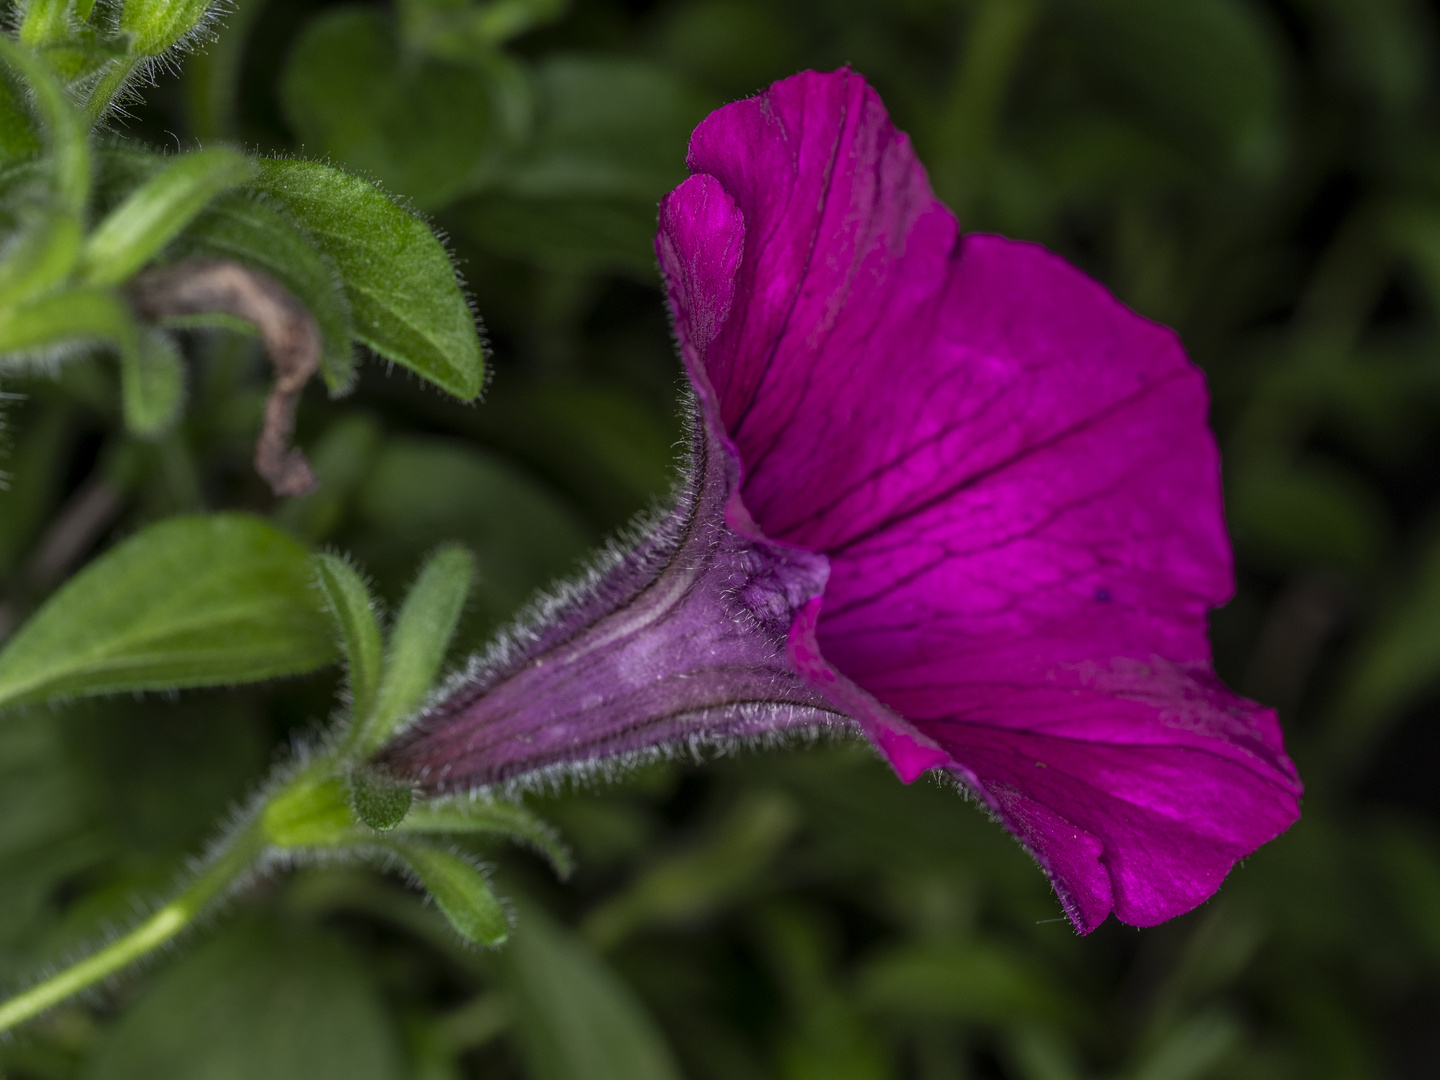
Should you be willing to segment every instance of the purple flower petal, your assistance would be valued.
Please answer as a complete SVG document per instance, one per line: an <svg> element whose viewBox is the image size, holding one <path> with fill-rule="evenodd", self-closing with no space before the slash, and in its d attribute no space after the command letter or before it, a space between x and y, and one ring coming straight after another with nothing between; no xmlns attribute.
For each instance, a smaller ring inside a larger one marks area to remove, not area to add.
<svg viewBox="0 0 1440 1080"><path fill-rule="evenodd" d="M1170 332L1135 315L1094 282L1037 246L967 235L934 196L910 146L865 81L846 71L797 76L710 116L691 139L691 177L662 204L659 250L684 356L703 409L744 467L726 514L732 529L828 555L832 571L823 598L801 608L791 633L790 657L806 680L861 723L906 779L941 760L977 791L1041 862L1078 928L1088 932L1110 912L1144 926L1189 909L1212 893L1235 860L1281 832L1297 817L1300 786L1272 713L1230 693L1212 676L1205 617L1233 591L1204 382Z"/></svg>

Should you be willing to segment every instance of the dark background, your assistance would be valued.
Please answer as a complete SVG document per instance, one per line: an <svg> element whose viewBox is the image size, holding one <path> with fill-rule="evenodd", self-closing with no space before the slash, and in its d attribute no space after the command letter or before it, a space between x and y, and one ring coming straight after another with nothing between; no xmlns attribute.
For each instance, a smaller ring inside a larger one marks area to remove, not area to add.
<svg viewBox="0 0 1440 1080"><path fill-rule="evenodd" d="M572 843L580 869L564 884L525 852L485 850L520 915L515 944L495 955L463 950L413 891L359 867L303 867L266 878L179 952L0 1045L5 1076L184 1077L882 1080L1430 1077L1440 1073L1440 154L1436 10L1416 0L728 0L510 5L538 25L500 45L465 36L463 2L410 0L395 7L242 0L215 42L150 87L115 133L165 148L228 139L250 150L320 156L378 179L446 234L493 346L493 380L482 405L466 406L373 361L349 399L310 388L298 432L324 482L319 495L277 505L247 468L265 372L245 339L194 335L191 401L181 430L156 445L127 441L94 369L78 363L57 382L28 382L7 413L0 551L7 619L36 604L66 570L44 564L46 529L100 473L125 493L96 551L148 521L185 510L239 507L271 515L308 542L354 553L393 603L434 544L458 538L475 548L481 574L456 663L525 600L670 487L681 385L650 245L656 199L681 179L687 132L708 110L803 68L850 64L876 86L964 227L1037 240L1070 257L1142 313L1175 327L1210 380L1239 570L1237 597L1212 619L1218 670L1235 688L1277 707L1307 787L1303 821L1236 869L1214 900L1169 924L1142 932L1111 923L1077 939L1030 858L975 806L925 781L905 789L861 747L837 743L660 766L530 800ZM12 981L107 935L166 888L223 814L332 711L333 673L266 688L94 703L0 727L0 975Z"/></svg>

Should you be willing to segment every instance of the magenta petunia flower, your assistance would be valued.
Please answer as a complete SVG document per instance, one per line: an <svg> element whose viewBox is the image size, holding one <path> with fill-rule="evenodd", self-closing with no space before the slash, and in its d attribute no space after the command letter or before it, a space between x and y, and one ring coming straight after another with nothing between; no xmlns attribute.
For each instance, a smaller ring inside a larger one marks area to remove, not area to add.
<svg viewBox="0 0 1440 1080"><path fill-rule="evenodd" d="M657 246L683 357L696 396L695 470L675 510L456 680L380 760L430 791L471 789L665 747L837 724L859 727L907 783L928 770L945 770L974 792L1037 858L1078 930L1089 932L1111 912L1132 925L1154 925L1210 897L1233 864L1296 820L1301 787L1272 712L1229 692L1212 673L1206 617L1234 588L1204 382L1171 332L1132 313L1093 281L1038 246L961 232L873 91L853 72L803 73L710 115L690 141L691 177L662 202Z"/></svg>

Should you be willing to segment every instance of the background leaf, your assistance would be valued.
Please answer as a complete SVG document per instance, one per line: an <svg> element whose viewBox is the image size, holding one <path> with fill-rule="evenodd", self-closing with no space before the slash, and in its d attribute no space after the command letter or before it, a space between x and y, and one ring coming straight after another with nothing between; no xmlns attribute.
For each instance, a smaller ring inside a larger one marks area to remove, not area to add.
<svg viewBox="0 0 1440 1080"><path fill-rule="evenodd" d="M205 1080L244 1076L262 1076L283 1080L396 1080L405 1075L397 1033L386 1016L374 983L343 942L330 935L303 934L281 924L253 919L230 928L164 973L108 1034L85 1073L86 1080L138 1080L143 1077L182 1076Z"/></svg>
<svg viewBox="0 0 1440 1080"><path fill-rule="evenodd" d="M607 967L578 940L537 911L524 908L510 946L500 957L504 972L502 985L517 1018L519 1039L529 1075L538 1080L671 1080L679 1075L668 1048L643 1007Z"/></svg>
<svg viewBox="0 0 1440 1080"><path fill-rule="evenodd" d="M492 158L505 150L506 138L493 98L504 90L494 85L484 61L464 64L404 56L394 20L380 11L355 8L332 11L310 23L292 51L281 88L287 116L302 145L410 195L422 207L441 206L483 183Z"/></svg>

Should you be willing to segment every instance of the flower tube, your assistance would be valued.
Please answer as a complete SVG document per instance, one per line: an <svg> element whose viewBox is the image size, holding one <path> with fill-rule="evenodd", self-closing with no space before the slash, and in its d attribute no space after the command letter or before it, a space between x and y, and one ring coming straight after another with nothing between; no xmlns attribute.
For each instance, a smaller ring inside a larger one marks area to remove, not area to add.
<svg viewBox="0 0 1440 1080"><path fill-rule="evenodd" d="M844 724L862 731L905 781L941 769L974 793L1037 859L1077 929L1088 933L1109 914L1146 926L1190 909L1213 893L1235 861L1283 831L1296 819L1301 788L1272 711L1230 693L1212 673L1207 613L1230 596L1234 585L1204 381L1171 332L1138 316L1069 264L1034 245L961 232L873 90L855 73L803 73L710 115L691 137L689 178L661 203L657 252L695 405L694 466L676 508L455 680L380 756L380 765L434 793L596 768L657 749Z"/></svg>

